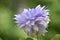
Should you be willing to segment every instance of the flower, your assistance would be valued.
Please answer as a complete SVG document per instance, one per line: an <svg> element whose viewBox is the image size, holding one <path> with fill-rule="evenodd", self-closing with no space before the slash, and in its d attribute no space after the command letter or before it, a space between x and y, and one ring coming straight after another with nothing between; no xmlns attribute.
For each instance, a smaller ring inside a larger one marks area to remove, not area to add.
<svg viewBox="0 0 60 40"><path fill-rule="evenodd" d="M20 28L24 29L25 32L30 36L34 35L34 32L38 32L42 35L46 34L44 33L48 31L46 29L50 20L49 19L49 10L45 9L44 10L45 6L42 7L39 5L35 8L29 9L31 8L27 9L23 9L25 10L20 14L14 15L17 16L13 19L15 19L18 26Z"/></svg>

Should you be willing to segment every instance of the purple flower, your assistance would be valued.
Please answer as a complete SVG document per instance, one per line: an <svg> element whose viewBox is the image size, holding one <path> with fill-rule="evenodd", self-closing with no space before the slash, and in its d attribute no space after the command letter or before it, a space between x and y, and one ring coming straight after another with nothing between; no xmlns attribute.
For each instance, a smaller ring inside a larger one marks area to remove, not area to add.
<svg viewBox="0 0 60 40"><path fill-rule="evenodd" d="M31 8L27 9L23 9L25 10L21 13L14 16L17 16L15 18L16 22L19 27L20 28L24 29L25 32L30 36L34 35L35 32L38 32L42 35L46 34L44 33L48 31L46 29L50 20L49 19L49 10L45 9L44 10L45 6L42 7L39 5L35 8L29 9Z"/></svg>

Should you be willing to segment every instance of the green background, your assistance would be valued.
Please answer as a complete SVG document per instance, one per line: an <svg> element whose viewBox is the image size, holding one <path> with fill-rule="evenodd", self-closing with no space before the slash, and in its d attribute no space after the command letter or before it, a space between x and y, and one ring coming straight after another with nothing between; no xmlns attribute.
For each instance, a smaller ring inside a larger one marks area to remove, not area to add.
<svg viewBox="0 0 60 40"><path fill-rule="evenodd" d="M60 40L60 0L0 0L0 40L33 40L32 38L27 38L27 34L21 29L18 28L16 22L15 24L15 20L13 19L15 14L17 14L19 10L23 9L22 10L25 8L34 8L38 5L40 4L42 6L46 6L50 11L50 20L51 20L47 29L49 31L44 35L46 36L42 36L42 40ZM37 40L35 38L34 40Z"/></svg>

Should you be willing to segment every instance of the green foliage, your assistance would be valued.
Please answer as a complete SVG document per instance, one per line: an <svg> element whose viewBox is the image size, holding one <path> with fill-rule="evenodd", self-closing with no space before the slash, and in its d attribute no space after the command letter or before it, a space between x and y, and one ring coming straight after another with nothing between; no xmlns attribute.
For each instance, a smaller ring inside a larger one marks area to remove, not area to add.
<svg viewBox="0 0 60 40"><path fill-rule="evenodd" d="M2 38L0 38L0 40L2 40Z"/></svg>
<svg viewBox="0 0 60 40"><path fill-rule="evenodd" d="M60 40L60 34L56 34L51 40Z"/></svg>
<svg viewBox="0 0 60 40"><path fill-rule="evenodd" d="M31 38L26 38L26 40L34 40Z"/></svg>
<svg viewBox="0 0 60 40"><path fill-rule="evenodd" d="M27 36L23 30L18 28L15 24L15 26L11 24L14 23L11 21L15 20L9 16L12 16L10 15L12 12L6 8L3 7L3 9L1 6L0 11L0 36L2 39L3 40L26 40L24 39L28 37Z"/></svg>

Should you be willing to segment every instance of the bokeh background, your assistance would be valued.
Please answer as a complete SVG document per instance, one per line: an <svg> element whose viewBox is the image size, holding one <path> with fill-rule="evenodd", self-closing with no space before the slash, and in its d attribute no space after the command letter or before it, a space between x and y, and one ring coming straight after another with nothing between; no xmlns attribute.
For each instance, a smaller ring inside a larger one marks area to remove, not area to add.
<svg viewBox="0 0 60 40"><path fill-rule="evenodd" d="M16 22L15 24L15 20L13 19L15 14L20 13L22 12L24 8L34 8L38 5L40 4L42 6L46 6L46 9L47 7L50 11L50 20L51 20L47 29L48 31L44 37L43 35L41 40L60 40L60 0L0 0L0 40L35 40L37 39L28 38L26 33L21 29L18 28Z"/></svg>

